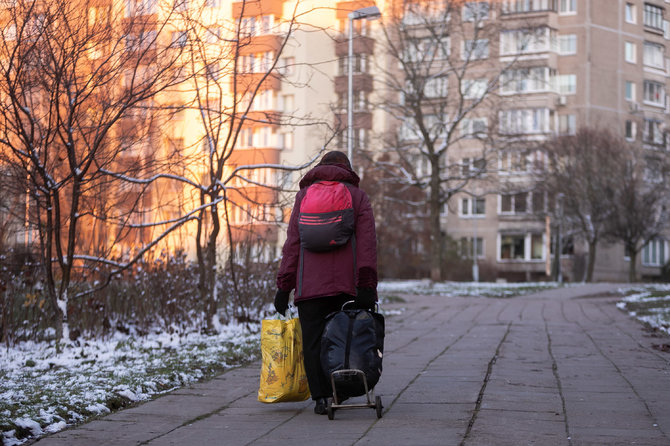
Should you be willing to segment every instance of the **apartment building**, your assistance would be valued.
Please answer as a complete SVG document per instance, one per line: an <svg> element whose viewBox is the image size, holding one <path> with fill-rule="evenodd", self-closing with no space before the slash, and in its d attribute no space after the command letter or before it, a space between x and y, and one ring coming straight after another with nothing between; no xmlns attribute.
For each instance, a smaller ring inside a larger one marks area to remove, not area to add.
<svg viewBox="0 0 670 446"><path fill-rule="evenodd" d="M558 134L572 134L581 126L607 127L651 150L666 150L668 61L668 2L649 0L612 1L608 0L510 0L500 2L499 8L491 7L490 20L498 20L503 26L500 36L498 57L501 64L516 57L514 68L504 75L500 90L503 106L499 113L501 134L510 129L527 136L527 141L540 141ZM496 272L496 276L513 280L532 280L545 278L550 269L551 233L556 223L537 218L534 214L550 205L544 196L525 187L535 163L542 162L542 154L525 144L520 151L513 148L499 150L496 162L498 193L479 195L476 181L468 194L458 194L443 221L450 235L459 242L465 255L472 259L474 251L479 265ZM604 243L599 246L594 280L621 280L628 268L629 260L622 245ZM562 275L569 280L583 280L586 248L578 240L568 241L562 254ZM668 240L658 239L644 248L639 260L641 277L653 277L659 274L659 266L667 262Z"/></svg>

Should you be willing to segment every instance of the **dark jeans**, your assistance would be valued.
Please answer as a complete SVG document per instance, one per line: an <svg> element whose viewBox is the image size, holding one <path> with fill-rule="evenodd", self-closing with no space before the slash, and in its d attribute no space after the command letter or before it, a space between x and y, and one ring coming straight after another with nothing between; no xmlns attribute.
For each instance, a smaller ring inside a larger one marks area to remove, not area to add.
<svg viewBox="0 0 670 446"><path fill-rule="evenodd" d="M303 340L304 360L305 369L312 399L332 397L332 387L330 379L322 370L320 361L321 339L326 322L325 317L333 312L340 310L343 304L350 300L354 300L355 297L345 294L316 298L300 302L297 305Z"/></svg>

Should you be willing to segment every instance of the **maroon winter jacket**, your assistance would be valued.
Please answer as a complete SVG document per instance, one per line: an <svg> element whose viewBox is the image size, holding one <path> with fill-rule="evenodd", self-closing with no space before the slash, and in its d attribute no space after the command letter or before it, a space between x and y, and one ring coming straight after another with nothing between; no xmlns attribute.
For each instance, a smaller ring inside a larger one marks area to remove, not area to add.
<svg viewBox="0 0 670 446"><path fill-rule="evenodd" d="M358 187L360 180L356 173L343 164L317 165L300 180L300 191L297 193L287 232L287 239L283 247L283 255L277 279L277 286L280 290L289 291L295 288L294 302L320 297L337 295L341 293L356 295L356 288L369 288L376 289L377 283L376 234L372 208L367 194ZM356 252L355 271L351 239L343 246L332 251L322 252L302 251L303 261L299 262L301 253L298 219L301 202L306 192L307 187L317 181L340 181L352 185L349 189L352 197L355 219L355 239ZM302 275L302 289L300 289L299 270L301 263L303 268Z"/></svg>

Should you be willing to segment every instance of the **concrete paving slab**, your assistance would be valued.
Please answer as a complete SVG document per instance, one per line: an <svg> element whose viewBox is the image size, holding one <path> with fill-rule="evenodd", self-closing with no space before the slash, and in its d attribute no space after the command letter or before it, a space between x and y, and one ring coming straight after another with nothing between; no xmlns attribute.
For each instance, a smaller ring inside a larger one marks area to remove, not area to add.
<svg viewBox="0 0 670 446"><path fill-rule="evenodd" d="M406 445L562 445L670 445L670 354L653 349L652 343L669 342L667 338L651 338L638 323L614 307L616 300L606 296L617 284L595 284L566 287L514 298L501 299L406 295L406 302L388 307L406 309L401 314L388 317L383 376L374 392L381 396L385 407L383 419L377 419L374 409L339 410L332 421L313 413L311 401L270 405L256 401L260 364L255 363L228 371L209 381L193 385L157 399L36 441L40 445L211 445Z"/></svg>

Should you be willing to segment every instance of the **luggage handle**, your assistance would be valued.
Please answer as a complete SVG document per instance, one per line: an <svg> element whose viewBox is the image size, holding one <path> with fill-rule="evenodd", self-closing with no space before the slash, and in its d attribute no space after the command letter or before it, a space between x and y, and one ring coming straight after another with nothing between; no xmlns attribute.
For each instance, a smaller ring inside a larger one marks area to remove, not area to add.
<svg viewBox="0 0 670 446"><path fill-rule="evenodd" d="M355 304L355 300L350 300L348 301L347 301L342 305L341 310L345 310L345 307L350 304ZM379 311L379 302L375 302L375 308L373 309L372 310L378 313Z"/></svg>

